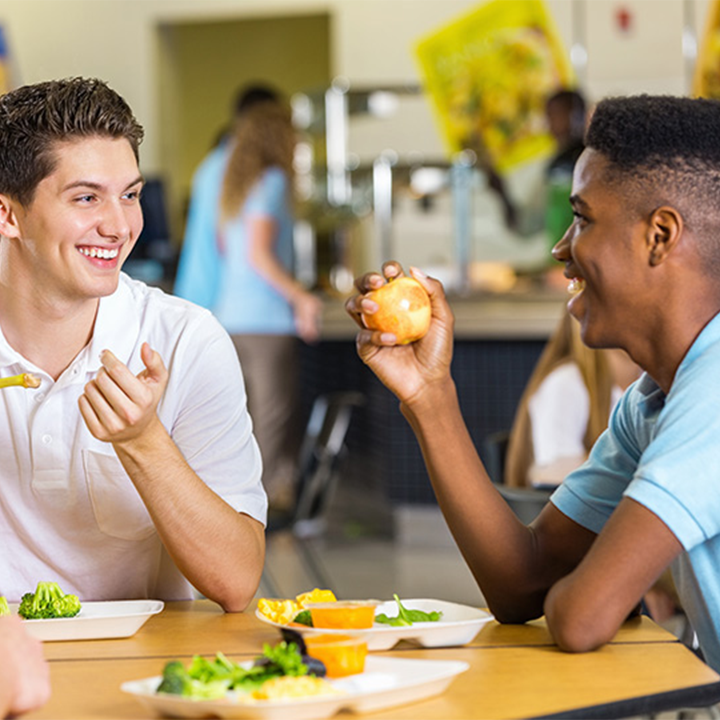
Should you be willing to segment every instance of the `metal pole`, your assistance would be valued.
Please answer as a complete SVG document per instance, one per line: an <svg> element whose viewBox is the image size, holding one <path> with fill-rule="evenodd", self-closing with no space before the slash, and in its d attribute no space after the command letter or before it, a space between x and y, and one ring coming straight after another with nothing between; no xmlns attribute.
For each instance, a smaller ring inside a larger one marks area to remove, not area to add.
<svg viewBox="0 0 720 720"><path fill-rule="evenodd" d="M571 12L572 42L570 54L571 61L581 87L585 85L587 81L587 68L588 58L586 36L586 5L585 0L573 0L571 3Z"/></svg>
<svg viewBox="0 0 720 720"><path fill-rule="evenodd" d="M476 157L475 153L466 149L454 158L450 174L453 200L456 260L458 272L459 292L466 295L471 291L470 262L472 235L471 221L472 217L472 182Z"/></svg>
<svg viewBox="0 0 720 720"><path fill-rule="evenodd" d="M391 150L385 150L373 161L373 199L375 232L378 245L379 259L381 263L393 258L392 236L393 168L398 158L397 153Z"/></svg>
<svg viewBox="0 0 720 720"><path fill-rule="evenodd" d="M350 86L344 78L335 79L325 94L326 147L327 161L327 195L330 205L339 206L349 203L351 198L350 178L347 168L348 112L347 92Z"/></svg>

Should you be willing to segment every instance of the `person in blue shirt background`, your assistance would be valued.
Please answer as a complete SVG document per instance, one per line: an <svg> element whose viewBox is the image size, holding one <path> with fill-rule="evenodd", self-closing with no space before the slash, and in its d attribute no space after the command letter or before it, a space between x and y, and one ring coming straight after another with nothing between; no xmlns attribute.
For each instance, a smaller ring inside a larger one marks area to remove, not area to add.
<svg viewBox="0 0 720 720"><path fill-rule="evenodd" d="M194 173L183 242L173 289L174 294L211 310L217 298L222 260L218 246L217 237L219 222L219 205L223 179L227 162L231 149L232 126L223 129L214 148L205 157ZM259 103L280 101L280 95L273 87L260 83L254 83L239 89L234 103L232 124L236 123L245 111Z"/></svg>
<svg viewBox="0 0 720 720"><path fill-rule="evenodd" d="M288 512L294 501L294 473L300 443L298 341L315 342L319 337L322 302L293 277L294 254L293 161L296 138L289 107L279 99L256 97L250 105L246 102L238 115L233 129L223 146L209 156L198 171L196 193L188 222L188 251L181 265L175 293L209 308L233 339L243 370L254 431L263 459L263 479L271 511Z"/></svg>

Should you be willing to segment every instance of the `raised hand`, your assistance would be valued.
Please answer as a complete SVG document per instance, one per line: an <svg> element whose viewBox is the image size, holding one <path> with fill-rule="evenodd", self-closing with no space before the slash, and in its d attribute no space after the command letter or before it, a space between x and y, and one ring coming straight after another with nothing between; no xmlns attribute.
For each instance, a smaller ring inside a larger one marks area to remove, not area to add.
<svg viewBox="0 0 720 720"><path fill-rule="evenodd" d="M424 286L430 297L432 309L432 320L428 333L420 340L404 345L398 345L395 335L367 329L362 319L362 313L371 314L377 310L377 304L366 297L367 293L379 287L389 279L403 275L402 267L397 263L392 261L384 264L382 273L368 273L357 279L355 284L359 293L346 301L346 310L361 328L356 339L357 350L360 357L389 389L404 403L411 404L422 395L427 385L449 380L454 319L440 282L426 276L416 268L410 268L410 274Z"/></svg>
<svg viewBox="0 0 720 720"><path fill-rule="evenodd" d="M102 367L95 378L86 384L83 395L79 398L80 411L91 433L98 439L113 443L120 443L137 439L153 422L159 422L156 411L168 381L168 374L160 355L145 342L140 351L145 368L136 376L109 350L104 350L101 356Z"/></svg>

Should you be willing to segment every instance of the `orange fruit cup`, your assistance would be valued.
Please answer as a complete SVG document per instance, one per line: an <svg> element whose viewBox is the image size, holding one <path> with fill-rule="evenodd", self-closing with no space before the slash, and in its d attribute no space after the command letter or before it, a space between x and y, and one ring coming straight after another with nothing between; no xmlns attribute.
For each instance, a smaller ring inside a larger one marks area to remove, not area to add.
<svg viewBox="0 0 720 720"><path fill-rule="evenodd" d="M363 672L368 649L366 641L359 637L336 635L305 635L304 639L306 644L307 652L309 656L321 661L325 666L328 677L341 677Z"/></svg>
<svg viewBox="0 0 720 720"><path fill-rule="evenodd" d="M375 601L368 601L342 601L323 603L308 603L306 606L310 611L314 628L333 629L369 629L374 625L375 609L379 603Z"/></svg>

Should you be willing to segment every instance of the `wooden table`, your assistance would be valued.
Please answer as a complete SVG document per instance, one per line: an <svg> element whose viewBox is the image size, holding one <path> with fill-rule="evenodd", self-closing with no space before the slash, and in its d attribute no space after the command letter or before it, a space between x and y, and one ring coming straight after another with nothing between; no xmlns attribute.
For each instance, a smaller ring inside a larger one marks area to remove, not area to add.
<svg viewBox="0 0 720 720"><path fill-rule="evenodd" d="M623 717L694 705L699 707L720 701L720 677L671 635L645 617L628 621L613 641L597 652L580 655L563 654L552 643L542 620L522 626L501 626L493 621L485 625L473 642L460 648L420 649L404 642L382 655L388 657L459 660L469 663L470 669L456 678L445 693L427 700L374 713L365 717L381 720L460 720L541 717ZM279 637L275 629L258 621L253 613L225 614L209 600L184 603L168 603L164 611L147 622L134 637L128 639L45 643L45 652L51 666L53 697L45 707L27 716L28 720L53 719L92 720L145 718L148 714L134 698L121 692L120 683L159 674L168 659L188 660L193 654L212 656L219 650L235 660L247 660L260 653L263 642L275 643Z"/></svg>

